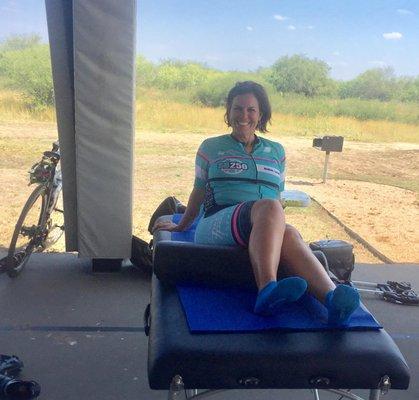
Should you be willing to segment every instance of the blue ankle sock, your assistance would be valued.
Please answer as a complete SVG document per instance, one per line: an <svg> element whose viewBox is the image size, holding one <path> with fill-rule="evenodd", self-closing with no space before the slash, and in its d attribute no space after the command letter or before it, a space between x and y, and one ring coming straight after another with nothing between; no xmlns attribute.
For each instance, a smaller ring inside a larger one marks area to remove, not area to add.
<svg viewBox="0 0 419 400"><path fill-rule="evenodd" d="M325 305L328 310L328 323L332 325L345 325L348 323L349 319L352 314L358 307L360 303L360 297L358 291L354 288L350 286L341 284L334 289L327 293L326 298Z"/></svg>
<svg viewBox="0 0 419 400"><path fill-rule="evenodd" d="M304 279L297 277L289 277L291 278L286 278L279 281L270 281L265 287L261 289L256 300L254 311L257 314L268 316L275 315L282 304L296 301L303 295L307 288L307 283Z"/></svg>

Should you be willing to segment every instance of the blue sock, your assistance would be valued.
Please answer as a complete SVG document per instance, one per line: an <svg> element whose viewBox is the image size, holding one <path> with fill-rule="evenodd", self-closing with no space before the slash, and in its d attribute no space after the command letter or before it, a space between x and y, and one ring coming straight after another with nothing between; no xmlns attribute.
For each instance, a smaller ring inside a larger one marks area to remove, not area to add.
<svg viewBox="0 0 419 400"><path fill-rule="evenodd" d="M261 289L257 297L254 312L260 315L271 316L276 314L282 304L296 301L303 295L307 288L307 282L303 279L299 277L289 277L291 278L286 278L279 281L270 281L265 287Z"/></svg>
<svg viewBox="0 0 419 400"><path fill-rule="evenodd" d="M360 297L358 291L354 288L350 286L341 284L334 289L327 293L326 298L325 305L328 310L328 323L332 325L346 325L348 322L350 317L359 306L360 302Z"/></svg>

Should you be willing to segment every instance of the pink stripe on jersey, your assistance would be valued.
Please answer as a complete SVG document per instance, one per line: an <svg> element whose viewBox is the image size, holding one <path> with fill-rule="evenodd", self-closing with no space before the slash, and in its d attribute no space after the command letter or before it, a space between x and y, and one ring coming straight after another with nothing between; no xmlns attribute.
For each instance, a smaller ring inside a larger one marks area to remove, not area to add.
<svg viewBox="0 0 419 400"><path fill-rule="evenodd" d="M217 162L224 159L233 159L231 158L238 159L245 159L247 160L252 158L249 156L240 156L230 155L226 155L228 156L223 156L218 158L214 160L213 161L213 162Z"/></svg>
<svg viewBox="0 0 419 400"><path fill-rule="evenodd" d="M197 154L201 157L206 161L209 162L209 158L201 151L198 150Z"/></svg>
<svg viewBox="0 0 419 400"><path fill-rule="evenodd" d="M244 203L240 203L235 209L233 213L231 224L231 227L234 240L240 245L246 247L247 245L243 240L240 235L239 230L237 225L238 217L240 210Z"/></svg>
<svg viewBox="0 0 419 400"><path fill-rule="evenodd" d="M283 161L281 160L271 159L259 157L254 157L254 160L258 161L256 160L266 161L274 163L279 163Z"/></svg>
<svg viewBox="0 0 419 400"><path fill-rule="evenodd" d="M249 160L254 159L255 161L259 160L261 161L265 161L273 163L279 163L286 159L284 158L280 160L266 158L258 157L244 156L226 155L228 156L223 156L213 160L213 163L217 162L221 160L228 159L242 159Z"/></svg>

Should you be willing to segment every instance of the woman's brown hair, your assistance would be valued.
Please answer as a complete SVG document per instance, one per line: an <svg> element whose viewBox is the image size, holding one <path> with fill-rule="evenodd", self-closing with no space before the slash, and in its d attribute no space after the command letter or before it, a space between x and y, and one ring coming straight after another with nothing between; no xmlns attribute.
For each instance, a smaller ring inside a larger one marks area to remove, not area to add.
<svg viewBox="0 0 419 400"><path fill-rule="evenodd" d="M271 108L268 96L263 86L253 81L245 81L243 82L237 82L233 88L229 92L226 101L226 111L224 117L226 123L230 128L231 124L229 118L231 108L234 98L239 95L248 94L253 94L256 98L258 102L259 108L261 114L261 118L256 128L259 132L267 132L267 123L270 122L271 116Z"/></svg>

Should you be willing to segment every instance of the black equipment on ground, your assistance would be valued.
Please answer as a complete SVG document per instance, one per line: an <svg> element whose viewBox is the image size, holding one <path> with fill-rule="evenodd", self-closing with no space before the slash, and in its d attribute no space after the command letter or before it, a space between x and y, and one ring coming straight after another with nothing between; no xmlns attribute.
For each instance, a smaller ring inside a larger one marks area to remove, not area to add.
<svg viewBox="0 0 419 400"><path fill-rule="evenodd" d="M27 400L37 398L40 393L40 385L34 381L25 381L16 378L24 366L22 361L16 356L0 355L0 400Z"/></svg>
<svg viewBox="0 0 419 400"><path fill-rule="evenodd" d="M409 305L419 305L419 298L415 291L411 289L411 284L408 282L402 282L388 281L385 283L374 283L358 281L352 281L351 285L355 287L362 293L371 294L375 295L384 300L390 302L398 304Z"/></svg>
<svg viewBox="0 0 419 400"><path fill-rule="evenodd" d="M132 240L131 256L130 260L133 265L138 268L144 271L151 273L152 269L152 241L149 243L133 235Z"/></svg>
<svg viewBox="0 0 419 400"><path fill-rule="evenodd" d="M349 282L351 279L351 275L354 268L354 257L352 244L342 240L319 240L321 241L311 242L309 245L312 250L322 251L326 257L329 269L336 277L341 282Z"/></svg>
<svg viewBox="0 0 419 400"><path fill-rule="evenodd" d="M144 271L152 273L152 258L153 240L148 243L141 239L133 235L132 241L131 258L130 260L134 266ZM170 196L163 200L152 215L148 227L149 234L152 234L152 229L156 220L160 217L166 215L171 215L177 213L184 213L186 206L181 203L176 197Z"/></svg>
<svg viewBox="0 0 419 400"><path fill-rule="evenodd" d="M412 288L410 282L402 282L388 281L385 283L375 283L351 280L352 271L354 270L355 260L353 252L353 246L349 243L342 240L322 240L310 243L310 249L323 252L326 257L328 265L328 272L332 279L338 283L345 283L354 286L362 294L372 294L386 301L398 304L409 305L419 305L419 297Z"/></svg>

